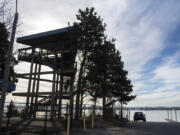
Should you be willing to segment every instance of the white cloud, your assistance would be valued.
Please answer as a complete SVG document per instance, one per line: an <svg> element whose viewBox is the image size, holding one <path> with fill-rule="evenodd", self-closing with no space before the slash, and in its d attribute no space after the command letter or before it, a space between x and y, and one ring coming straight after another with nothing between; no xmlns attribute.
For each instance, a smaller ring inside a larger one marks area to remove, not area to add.
<svg viewBox="0 0 180 135"><path fill-rule="evenodd" d="M142 92L140 89L138 92L137 99L129 104L130 105L136 106L140 104L143 106L147 106L145 105L152 106L162 105L175 106L179 106L180 98L180 90L179 92L180 84L179 82L180 78L179 76L180 72L180 63L178 62L180 57L180 51L177 51L174 55L166 57L163 60L163 64L158 67L153 71L154 75L153 78L149 79L149 83L150 82L157 84L161 83L161 84L158 88L147 90L149 91L143 91L145 93L140 93ZM145 85L142 80L140 83L136 83L138 89L143 88L144 88L144 86L148 87L148 85Z"/></svg>
<svg viewBox="0 0 180 135"><path fill-rule="evenodd" d="M132 101L127 105L129 106L180 106L180 98L179 100L180 93L178 92L174 92L168 91L170 92L155 92L141 95L137 96L136 100Z"/></svg>
<svg viewBox="0 0 180 135"><path fill-rule="evenodd" d="M179 82L180 78L179 73L180 75L180 65L179 61L180 55L180 51L177 51L174 55L170 56L164 58L163 64L157 68L153 71L154 75L154 77L152 79L156 81L157 80L158 80L165 85L163 86L162 87L158 89L160 91L164 89L165 90L177 90L174 88L179 87L180 87L180 83Z"/></svg>

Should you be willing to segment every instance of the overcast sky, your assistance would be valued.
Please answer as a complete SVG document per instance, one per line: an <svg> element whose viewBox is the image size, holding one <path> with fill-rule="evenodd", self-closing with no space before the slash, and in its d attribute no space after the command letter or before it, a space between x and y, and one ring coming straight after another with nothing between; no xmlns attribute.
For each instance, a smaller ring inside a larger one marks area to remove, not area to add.
<svg viewBox="0 0 180 135"><path fill-rule="evenodd" d="M19 0L19 7L20 20L23 24L19 27L22 31L21 35L28 35L64 27L70 22L72 24L76 19L75 15L79 9L84 9L87 7L95 7L95 9L107 25L107 29L106 33L110 39L112 37L116 38L116 47L121 52L122 58L125 64L125 69L129 70L129 77L132 81L134 88L134 92L137 96L136 100L129 103L128 106L180 106L180 0L23 0ZM25 71L29 68L27 64L20 63L15 69L19 72ZM27 82L20 80L16 90L24 90ZM16 44L15 50L16 49L22 46ZM18 101L20 98L13 98ZM47 87L46 85L41 87Z"/></svg>

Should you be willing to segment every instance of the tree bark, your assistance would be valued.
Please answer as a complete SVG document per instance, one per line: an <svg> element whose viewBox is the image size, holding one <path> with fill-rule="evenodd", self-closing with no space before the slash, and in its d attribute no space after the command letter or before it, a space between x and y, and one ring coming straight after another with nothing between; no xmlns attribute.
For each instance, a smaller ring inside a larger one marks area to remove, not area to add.
<svg viewBox="0 0 180 135"><path fill-rule="evenodd" d="M78 85L77 89L76 102L75 119L79 119L79 101L80 97L81 87L82 78L83 70L86 60L87 51L85 51L83 55L83 59L80 67L80 70L78 78Z"/></svg>
<svg viewBox="0 0 180 135"><path fill-rule="evenodd" d="M93 111L94 117L96 115L95 111L96 107L97 98L95 98L93 109Z"/></svg>
<svg viewBox="0 0 180 135"><path fill-rule="evenodd" d="M106 109L105 105L106 101L105 93L103 96L103 120L105 117L104 113Z"/></svg>
<svg viewBox="0 0 180 135"><path fill-rule="evenodd" d="M121 117L120 117L122 120L123 116L123 105L121 101L121 114L120 112Z"/></svg>
<svg viewBox="0 0 180 135"><path fill-rule="evenodd" d="M80 107L80 117L82 117L82 113L83 101L83 92L81 92L81 96Z"/></svg>

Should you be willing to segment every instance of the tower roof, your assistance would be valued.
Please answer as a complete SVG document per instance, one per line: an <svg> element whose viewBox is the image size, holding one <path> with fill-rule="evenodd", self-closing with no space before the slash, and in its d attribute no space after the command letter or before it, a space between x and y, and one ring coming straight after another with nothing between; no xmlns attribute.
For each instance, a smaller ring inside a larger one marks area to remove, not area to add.
<svg viewBox="0 0 180 135"><path fill-rule="evenodd" d="M64 45L65 48L69 46L70 46L69 34L68 29L69 31L69 27L64 27L66 28L62 28L54 30L44 32L36 34L25 36L17 38L17 42L22 44L30 46L35 48L39 48L48 50L53 51L59 50Z"/></svg>

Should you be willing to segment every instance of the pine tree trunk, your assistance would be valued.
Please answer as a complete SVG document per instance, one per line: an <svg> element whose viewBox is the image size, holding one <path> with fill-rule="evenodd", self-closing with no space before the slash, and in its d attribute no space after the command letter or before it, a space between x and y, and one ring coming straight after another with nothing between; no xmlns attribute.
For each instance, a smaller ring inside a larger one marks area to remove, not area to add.
<svg viewBox="0 0 180 135"><path fill-rule="evenodd" d="M97 98L95 98L93 109L93 111L94 117L96 114L95 112L96 108L96 104Z"/></svg>
<svg viewBox="0 0 180 135"><path fill-rule="evenodd" d="M104 114L106 109L105 105L106 101L106 98L104 94L103 97L103 119L105 117Z"/></svg>
<svg viewBox="0 0 180 135"><path fill-rule="evenodd" d="M121 101L121 120L123 117L123 105Z"/></svg>
<svg viewBox="0 0 180 135"><path fill-rule="evenodd" d="M81 88L82 78L83 70L86 60L87 51L85 51L83 55L83 59L80 67L80 70L78 78L78 85L77 89L76 102L75 119L79 119L79 103Z"/></svg>
<svg viewBox="0 0 180 135"><path fill-rule="evenodd" d="M82 113L83 101L83 92L81 92L81 96L80 107L80 117L82 117Z"/></svg>

